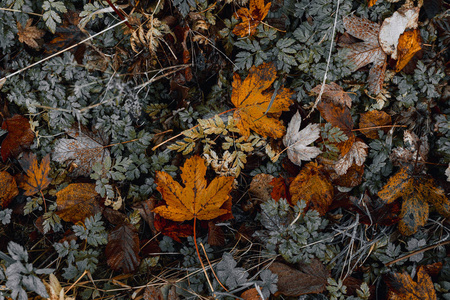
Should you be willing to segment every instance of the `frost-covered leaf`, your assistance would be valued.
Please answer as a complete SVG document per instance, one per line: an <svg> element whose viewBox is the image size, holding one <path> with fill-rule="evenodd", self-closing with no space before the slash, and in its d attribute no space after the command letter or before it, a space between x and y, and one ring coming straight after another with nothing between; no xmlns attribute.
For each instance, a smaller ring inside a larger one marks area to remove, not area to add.
<svg viewBox="0 0 450 300"><path fill-rule="evenodd" d="M100 135L95 135L84 127L80 127L81 131L76 125L67 131L67 134L74 139L61 139L57 141L52 159L55 161L62 163L75 163L73 173L74 176L89 176L95 163L102 163L105 158L110 157L110 151L105 147L106 142Z"/></svg>
<svg viewBox="0 0 450 300"><path fill-rule="evenodd" d="M245 269L240 267L236 267L237 263L233 257L230 253L225 252L222 257L222 260L217 264L216 271L218 277L221 282L225 283L226 286L231 289L234 289L243 284L247 282L248 273Z"/></svg>
<svg viewBox="0 0 450 300"><path fill-rule="evenodd" d="M390 17L385 19L382 24L380 29L379 36L379 42L382 49L386 54L391 55L391 58L397 59L397 48L399 40L400 35L403 34L406 29L413 29L417 28L418 24L419 10L421 9L417 7L410 8L403 7L397 11Z"/></svg>
<svg viewBox="0 0 450 300"><path fill-rule="evenodd" d="M283 139L283 143L288 149L287 151L289 159L294 163L300 166L302 161L309 161L314 158L318 156L321 152L319 148L312 146L306 146L312 143L320 137L320 131L319 124L310 124L306 127L300 131L301 121L301 116L298 111L292 118L287 128L286 134Z"/></svg>

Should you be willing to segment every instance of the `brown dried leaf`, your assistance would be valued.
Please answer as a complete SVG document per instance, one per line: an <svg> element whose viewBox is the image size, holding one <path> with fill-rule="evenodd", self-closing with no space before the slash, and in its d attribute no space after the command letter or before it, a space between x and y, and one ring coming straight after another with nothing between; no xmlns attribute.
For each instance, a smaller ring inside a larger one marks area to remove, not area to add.
<svg viewBox="0 0 450 300"><path fill-rule="evenodd" d="M25 153L23 157L20 161L22 167L26 174L19 183L19 187L25 190L24 195L31 196L45 189L51 183L52 179L48 175L50 168L50 154L46 155L42 160L40 166L39 166L36 155L32 153Z"/></svg>
<svg viewBox="0 0 450 300"><path fill-rule="evenodd" d="M171 238L180 243L181 243L180 238L191 236L193 235L193 226L190 224L184 224L166 219L156 214L154 218L155 218L154 223L155 230L160 233Z"/></svg>
<svg viewBox="0 0 450 300"><path fill-rule="evenodd" d="M310 264L302 264L299 270L290 267L284 264L275 261L269 268L270 271L278 275L278 280L277 284L278 290L275 295L282 295L295 297L306 294L319 293L325 290L330 273L320 261L316 259L312 259Z"/></svg>
<svg viewBox="0 0 450 300"><path fill-rule="evenodd" d="M145 289L145 291L143 297L144 300L164 300L164 297L160 288L153 286L147 286Z"/></svg>
<svg viewBox="0 0 450 300"><path fill-rule="evenodd" d="M430 276L428 275L423 266L419 266L417 273L417 280L415 283L409 274L405 272L401 274L402 273L395 273L393 272L388 275L386 282L389 288L389 295L388 293L389 300L437 300L435 289L432 281Z"/></svg>
<svg viewBox="0 0 450 300"><path fill-rule="evenodd" d="M333 82L332 83L324 85L324 89L323 92L322 97L328 99L337 105L344 106L344 105L350 108L352 104L352 100L348 94L344 91L342 87L337 84ZM317 95L320 93L321 88L321 84L311 90L311 92Z"/></svg>
<svg viewBox="0 0 450 300"><path fill-rule="evenodd" d="M106 246L105 253L108 265L114 270L119 271L121 268L124 273L131 273L135 271L139 265L141 260L138 254L139 252L139 238L135 227L130 224L124 223L117 226L108 234L108 243Z"/></svg>
<svg viewBox="0 0 450 300"><path fill-rule="evenodd" d="M12 199L19 194L19 190L18 190L16 182L13 176L11 176L8 172L4 171L1 171L0 174L0 207L4 209L8 206Z"/></svg>
<svg viewBox="0 0 450 300"><path fill-rule="evenodd" d="M382 50L378 40L380 29L380 25L377 24L366 19L359 18L354 16L345 16L343 19L344 26L348 33L364 41L362 42L343 45L345 47L349 48L349 52L347 54L347 58L353 65L353 70L355 71L372 62L373 64L369 72L368 83L369 90L374 94L378 94L381 90L384 79L387 64L386 62L387 56Z"/></svg>
<svg viewBox="0 0 450 300"><path fill-rule="evenodd" d="M386 125L391 124L392 120L390 115L383 111L374 110L361 114L359 127L360 127L362 133L367 137L373 139L379 139L378 130L388 131L388 128L377 128L377 127ZM369 129L362 129L367 128Z"/></svg>
<svg viewBox="0 0 450 300"><path fill-rule="evenodd" d="M10 156L15 157L19 154L26 149L28 149L33 142L35 135L31 129L30 124L28 119L20 115L15 115L11 118L3 120L2 129L8 131L8 134L1 144L1 154L3 161L6 161Z"/></svg>
<svg viewBox="0 0 450 300"><path fill-rule="evenodd" d="M264 4L264 0L250 0L250 9L246 8L240 8L236 13L236 19L241 18L242 22L236 25L234 29L233 28L233 33L241 37L244 37L248 35L252 35L256 32L256 28L262 21L267 15L271 6L271 2Z"/></svg>
<svg viewBox="0 0 450 300"><path fill-rule="evenodd" d="M37 49L40 47L36 40L41 38L44 36L45 32L42 30L34 26L31 26L32 22L32 19L28 19L25 25L25 28L23 28L21 23L17 21L17 25L19 40L19 42L24 43L33 48Z"/></svg>
<svg viewBox="0 0 450 300"><path fill-rule="evenodd" d="M416 53L422 49L421 45L422 41L420 34L420 29L414 29L416 30L408 31L404 32L399 38L397 48L398 58L396 66L396 72L401 71L408 63L413 57Z"/></svg>
<svg viewBox="0 0 450 300"><path fill-rule="evenodd" d="M328 208L332 201L334 193L334 189L327 176L322 172L323 166L322 166L312 162L304 166L300 172L290 185L289 190L292 202L294 205L301 200L305 200L308 208L317 210L323 216L328 210Z"/></svg>
<svg viewBox="0 0 450 300"><path fill-rule="evenodd" d="M154 212L152 211L156 206L157 199L153 197L148 198L150 199L134 204L133 208L138 210L142 219L148 224L153 234L157 234L158 231L155 229L154 222Z"/></svg>
<svg viewBox="0 0 450 300"><path fill-rule="evenodd" d="M248 192L260 201L264 202L268 201L272 199L271 194L273 188L270 184L270 183L274 178L274 176L269 174L260 173L256 175L255 175L252 180L250 184Z"/></svg>
<svg viewBox="0 0 450 300"><path fill-rule="evenodd" d="M388 180L387 184L378 192L378 196L387 204L391 203L402 196L403 201L400 215L399 230L403 235L411 235L417 232L419 226L423 226L426 222L428 218L429 208L429 204L433 204L439 213L446 217L450 216L450 202L442 189L436 187L433 179L421 176L412 176L408 174L406 166Z"/></svg>
<svg viewBox="0 0 450 300"><path fill-rule="evenodd" d="M208 244L212 246L219 246L221 247L225 245L225 236L223 231L221 227L217 226L216 225L214 221L208 221Z"/></svg>
<svg viewBox="0 0 450 300"><path fill-rule="evenodd" d="M82 221L84 222L85 218L102 211L100 205L97 199L98 194L95 190L95 184L87 183L75 183L69 185L62 190L56 193L57 199L57 206L58 210L57 214L65 221L75 223Z"/></svg>
<svg viewBox="0 0 450 300"><path fill-rule="evenodd" d="M110 151L105 147L106 141L99 135L95 135L82 126L80 127L81 131L76 125L67 131L67 134L74 139L61 139L57 141L52 159L55 161L62 163L74 163L76 166L72 174L75 176L89 176L92 171L92 166L97 162L102 163L105 158L110 157Z"/></svg>
<svg viewBox="0 0 450 300"><path fill-rule="evenodd" d="M234 74L232 86L233 88L231 99L236 108L234 112L234 117L241 134L245 136L250 136L250 129L265 137L281 138L285 133L285 127L281 121L271 116L278 116L283 111L287 111L293 102L291 98L294 94L294 92L286 88L279 89L271 106L266 115L266 112L272 99L272 93L265 92L272 84L276 78L276 66L272 63L266 63L257 67L253 66L250 70L248 75L243 82L237 73Z"/></svg>

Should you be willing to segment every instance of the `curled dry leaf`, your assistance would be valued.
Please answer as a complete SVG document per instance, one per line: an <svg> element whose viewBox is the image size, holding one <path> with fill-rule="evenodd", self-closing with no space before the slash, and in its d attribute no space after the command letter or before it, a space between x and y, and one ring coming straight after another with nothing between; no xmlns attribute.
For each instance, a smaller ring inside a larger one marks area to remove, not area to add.
<svg viewBox="0 0 450 300"><path fill-rule="evenodd" d="M134 226L130 224L124 223L117 226L108 234L108 242L106 246L105 253L108 265L114 270L119 271L121 268L124 273L131 273L135 271L139 265L141 260L138 254L139 252L139 238Z"/></svg>
<svg viewBox="0 0 450 300"><path fill-rule="evenodd" d="M233 81L232 85L233 89L231 100L235 106L234 119L237 120L237 126L243 136L250 136L250 129L265 137L281 138L285 133L285 128L282 122L274 117L280 116L282 111L287 111L293 102L291 98L295 92L285 88L280 88L276 94L273 103L267 113L266 112L273 96L272 93L264 93L272 84L276 78L276 66L272 63L266 63L256 67L252 67L249 72L248 76L242 81L239 75L236 72L233 77Z"/></svg>
<svg viewBox="0 0 450 300"><path fill-rule="evenodd" d="M404 33L406 29L413 29L417 28L418 24L418 20L420 8L416 7L411 8L403 7L397 11L390 17L385 19L382 24L380 29L379 36L379 42L382 49L386 54L391 55L391 58L397 59L397 48L399 41L400 35Z"/></svg>
<svg viewBox="0 0 450 300"><path fill-rule="evenodd" d="M0 174L0 207L2 208L6 208L14 197L18 195L19 193L16 182L13 176L11 176L8 172L4 171L1 171Z"/></svg>
<svg viewBox="0 0 450 300"><path fill-rule="evenodd" d="M50 168L50 155L46 155L42 160L40 166L38 162L36 155L32 153L25 153L23 157L20 161L22 167L26 174L19 182L19 187L25 190L24 195L31 196L45 189L51 183L52 179L48 175Z"/></svg>
<svg viewBox="0 0 450 300"><path fill-rule="evenodd" d="M335 171L338 175L342 175L346 174L348 169L352 166L353 163L358 166L362 166L365 161L368 152L367 150L368 146L364 142L360 140L356 140L353 144L348 152L338 160L334 166Z"/></svg>
<svg viewBox="0 0 450 300"><path fill-rule="evenodd" d="M105 158L110 156L109 150L105 147L106 143L105 139L99 135L94 134L82 126L79 128L75 125L65 133L74 139L61 139L57 141L52 159L55 161L62 163L74 163L76 167L74 169L72 174L75 176L89 176L92 171L92 166L97 162L102 163Z"/></svg>
<svg viewBox="0 0 450 300"><path fill-rule="evenodd" d="M428 218L429 210L429 204L433 204L439 213L446 217L450 216L450 202L445 193L441 188L435 186L435 181L431 178L408 174L408 168L404 167L390 178L385 186L378 192L378 196L387 204L391 203L402 196L403 201L400 215L399 230L403 235L411 235L417 232L419 226L424 226Z"/></svg>
<svg viewBox="0 0 450 300"><path fill-rule="evenodd" d="M292 118L288 126L286 134L283 139L283 142L287 149L288 158L295 164L300 166L302 161L309 161L314 158L318 156L321 152L319 148L311 146L306 146L312 143L320 137L320 129L319 124L310 124L306 127L300 131L301 121L301 116L298 111Z"/></svg>
<svg viewBox="0 0 450 300"><path fill-rule="evenodd" d="M279 262L275 262L268 268L271 272L278 275L278 280L277 284L278 290L275 295L280 295L296 297L305 294L320 293L325 290L330 273L322 263L317 259L312 259L310 264L301 264L298 270Z"/></svg>
<svg viewBox="0 0 450 300"><path fill-rule="evenodd" d="M20 115L14 115L13 117L4 120L2 125L2 129L8 131L8 134L1 144L1 155L4 162L11 156L16 158L21 152L30 147L34 140L35 134L31 129L30 124L28 119Z"/></svg>
<svg viewBox="0 0 450 300"><path fill-rule="evenodd" d="M229 195L234 181L234 177L216 177L208 186L205 177L207 168L204 160L199 156L194 156L185 161L184 166L180 168L182 172L181 177L184 187L174 180L168 173L159 171L156 174L156 179L157 189L161 194L167 204L155 208L153 211L165 218L175 221L184 221L196 218L200 220L210 220L228 213L229 210L221 208L224 203L229 199Z"/></svg>
<svg viewBox="0 0 450 300"><path fill-rule="evenodd" d="M377 128L377 127L391 124L392 120L390 115L383 111L373 110L368 112L361 114L360 118L360 122L359 126L361 130L360 131L367 137L373 139L379 139L378 130L388 131L388 128ZM368 129L362 129L366 127Z"/></svg>
<svg viewBox="0 0 450 300"><path fill-rule="evenodd" d="M74 299L76 298L67 296L64 289L57 278L52 272L49 276L49 281L48 283L44 281L44 284L48 293L50 297L46 299L49 300L76 300Z"/></svg>
<svg viewBox="0 0 450 300"><path fill-rule="evenodd" d="M236 25L234 29L233 28L233 33L241 37L250 36L256 33L256 28L262 21L267 15L271 6L271 2L264 4L264 0L250 0L250 9L246 8L240 8L236 13L236 19L241 18L242 22Z"/></svg>
<svg viewBox="0 0 450 300"><path fill-rule="evenodd" d="M432 281L430 276L428 275L423 266L418 267L416 283L408 273L395 273L393 272L388 275L386 282L389 288L389 292L388 296L389 300L412 300L416 299L425 300L437 300L435 289Z"/></svg>
<svg viewBox="0 0 450 300"><path fill-rule="evenodd" d="M32 22L32 19L28 19L24 28L20 22L17 22L17 27L19 39L19 42L24 43L31 47L36 49L40 48L40 47L36 40L37 40L43 37L45 33L43 30L39 29L35 26L31 26Z"/></svg>
<svg viewBox="0 0 450 300"><path fill-rule="evenodd" d="M368 83L369 90L374 94L378 94L381 90L385 75L387 54L382 50L378 39L380 31L380 25L366 19L359 18L354 16L347 16L343 18L344 27L350 35L351 35L364 41L351 44L343 44L344 47L348 48L347 58L353 66L353 71L355 71L372 62L373 64L369 72Z"/></svg>
<svg viewBox="0 0 450 300"><path fill-rule="evenodd" d="M415 29L413 30L404 32L399 38L398 44L397 48L398 58L396 66L396 72L401 71L408 63L413 57L416 53L422 49L421 45L422 41L420 34L420 29Z"/></svg>
<svg viewBox="0 0 450 300"><path fill-rule="evenodd" d="M333 186L326 176L322 171L324 167L312 162L305 165L297 176L290 185L289 190L292 202L295 205L298 201L302 200L306 201L308 208L317 210L323 216L328 210L328 208L332 201L334 193Z"/></svg>
<svg viewBox="0 0 450 300"><path fill-rule="evenodd" d="M342 87L337 84L333 82L332 83L324 85L324 89L323 91L322 98L327 99L328 99L337 105L344 106L344 105L350 108L352 104L352 100L348 94L344 91ZM311 92L318 95L320 92L322 85L320 84L311 90Z"/></svg>
<svg viewBox="0 0 450 300"><path fill-rule="evenodd" d="M84 221L86 217L91 216L101 211L100 205L97 199L98 194L95 190L95 184L87 183L75 183L67 186L67 187L56 193L58 214L64 221L69 222L76 223L80 221Z"/></svg>

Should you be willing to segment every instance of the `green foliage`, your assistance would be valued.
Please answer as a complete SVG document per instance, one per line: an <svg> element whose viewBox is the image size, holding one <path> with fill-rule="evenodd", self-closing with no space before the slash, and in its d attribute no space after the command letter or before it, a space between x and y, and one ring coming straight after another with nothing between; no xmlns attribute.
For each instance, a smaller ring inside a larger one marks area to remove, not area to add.
<svg viewBox="0 0 450 300"><path fill-rule="evenodd" d="M62 22L61 17L57 14L59 13L63 13L67 12L67 9L64 3L60 1L51 0L47 0L43 2L42 9L44 10L43 19L44 20L47 27L52 33L55 33L57 24Z"/></svg>
<svg viewBox="0 0 450 300"><path fill-rule="evenodd" d="M49 297L49 296L43 283L40 278L35 275L48 274L53 273L54 269L36 269L33 264L28 262L29 258L27 251L20 245L12 241L9 242L7 247L9 256L0 251L0 259L4 261L5 270L0 269L0 283L4 284L5 289L0 290L0 297L10 297L14 300L24 300L29 299L26 290L36 293L42 297Z"/></svg>
<svg viewBox="0 0 450 300"><path fill-rule="evenodd" d="M3 210L0 210L0 219L3 225L6 225L10 223L11 221L11 217L12 209L7 208Z"/></svg>
<svg viewBox="0 0 450 300"><path fill-rule="evenodd" d="M261 240L265 248L272 253L278 253L287 261L291 263L296 263L301 261L308 262L313 258L317 258L324 262L328 262L334 257L336 249L328 245L327 241L331 241L333 237L329 234L322 231L326 228L328 221L320 217L318 212L314 210L303 212L306 204L303 200L298 202L292 209L284 198L277 201L271 200L261 204L262 211L257 218L261 223L265 230L257 231L254 236Z"/></svg>
<svg viewBox="0 0 450 300"><path fill-rule="evenodd" d="M86 218L84 225L76 225L72 226L74 232L76 236L80 237L81 240L86 240L87 244L96 247L100 245L105 245L107 242L107 233L104 226L103 222L101 219L101 214L97 214L93 216Z"/></svg>

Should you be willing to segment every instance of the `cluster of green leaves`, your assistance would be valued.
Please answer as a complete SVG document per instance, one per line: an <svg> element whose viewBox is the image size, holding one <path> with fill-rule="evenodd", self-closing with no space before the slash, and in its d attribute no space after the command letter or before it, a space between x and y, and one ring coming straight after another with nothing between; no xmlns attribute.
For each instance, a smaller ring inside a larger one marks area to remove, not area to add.
<svg viewBox="0 0 450 300"><path fill-rule="evenodd" d="M334 238L331 234L324 231L328 224L327 220L320 217L319 213L315 210L311 210L304 212L306 204L303 200L299 202L292 208L284 198L277 201L271 200L261 204L261 212L257 218L265 229L256 232L254 236L262 241L265 248L271 253L278 253L287 261L291 263L296 263L301 261L308 262L313 258L317 258L324 262L330 262L336 254L338 249L328 243Z"/></svg>

